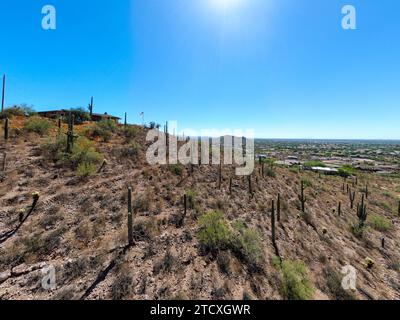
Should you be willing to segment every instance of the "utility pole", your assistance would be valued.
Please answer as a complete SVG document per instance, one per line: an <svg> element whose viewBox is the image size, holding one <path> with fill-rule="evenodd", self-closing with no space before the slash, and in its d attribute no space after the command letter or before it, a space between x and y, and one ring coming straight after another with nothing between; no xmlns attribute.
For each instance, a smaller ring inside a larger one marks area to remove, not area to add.
<svg viewBox="0 0 400 320"><path fill-rule="evenodd" d="M5 111L4 110L5 94L5 89L6 79L6 75L3 75L3 79L2 94L2 99L1 112Z"/></svg>

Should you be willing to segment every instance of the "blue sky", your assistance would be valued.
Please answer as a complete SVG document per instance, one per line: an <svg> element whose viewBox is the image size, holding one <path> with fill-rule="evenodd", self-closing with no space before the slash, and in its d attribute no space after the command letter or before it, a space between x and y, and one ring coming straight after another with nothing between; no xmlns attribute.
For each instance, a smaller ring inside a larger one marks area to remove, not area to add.
<svg viewBox="0 0 400 320"><path fill-rule="evenodd" d="M145 121L177 120L180 128L207 129L215 128L254 129L257 137L276 138L383 138L400 139L399 121L400 117L400 0L241 0L240 4L227 5L223 8L210 2L219 0L45 0L3 0L0 5L0 74L6 73L8 77L6 104L30 103L38 110L66 107L87 106L91 96L95 96L95 111L111 113L122 116L127 110L130 122L140 123L139 112L145 112ZM341 7L346 4L353 4L357 10L357 30L347 32L341 28ZM45 32L41 27L41 7L47 4L53 4L57 10L57 30Z"/></svg>

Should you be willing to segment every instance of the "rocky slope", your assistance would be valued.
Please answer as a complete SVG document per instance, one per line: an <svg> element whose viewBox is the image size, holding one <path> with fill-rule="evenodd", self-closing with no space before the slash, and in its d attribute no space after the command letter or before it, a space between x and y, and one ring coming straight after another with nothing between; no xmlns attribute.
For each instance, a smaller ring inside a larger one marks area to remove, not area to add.
<svg viewBox="0 0 400 320"><path fill-rule="evenodd" d="M281 218L276 227L276 243L282 261L302 261L306 267L307 276L315 289L312 293L312 299L400 299L399 217L397 213L400 179L359 174L357 186L347 181L356 193L355 203L360 202L362 190L368 183L369 195L367 202L369 219L362 237L357 237L349 226L358 221L355 209L351 209L347 190L343 191L343 178L275 167L275 176L262 176L258 165L252 177L253 196L249 195L248 178L234 177L234 168L226 166L222 170L222 187L218 187L219 166L195 166L192 174L189 168L172 168L168 166L149 166L145 160L145 129L139 128L135 140L139 146L138 154L131 155L122 133L114 133L109 143L96 141L96 148L108 162L103 171L85 179L76 177L76 172L67 167L57 165L44 154L41 147L49 137L26 133L16 128L8 141L0 140L0 168L3 153L7 153L6 172L0 172L0 240L0 299L283 299L290 298L285 290L285 273L277 267L276 251L271 240L271 202L281 195ZM199 219L205 212L221 211L230 227L239 219L258 235L261 245L261 255L255 264L228 247L211 253L203 249L199 240ZM135 245L127 248L127 187L133 188ZM342 266L352 265L357 271L356 291L347 292L340 288ZM49 291L42 288L42 268L52 264L56 271L56 287ZM33 192L38 192L40 196L37 206L15 234L9 237L3 236L19 227L19 212L30 208ZM298 199L301 178L307 181L306 213L301 213ZM193 201L181 226L178 222L183 212L182 198L185 193L192 195ZM372 218L378 216L390 222L391 226L380 230ZM232 194L229 193L229 180L232 176ZM340 201L342 206L340 217L337 208ZM369 269L368 258L374 262ZM382 249L382 237L386 243ZM55 130L50 135L54 140Z"/></svg>

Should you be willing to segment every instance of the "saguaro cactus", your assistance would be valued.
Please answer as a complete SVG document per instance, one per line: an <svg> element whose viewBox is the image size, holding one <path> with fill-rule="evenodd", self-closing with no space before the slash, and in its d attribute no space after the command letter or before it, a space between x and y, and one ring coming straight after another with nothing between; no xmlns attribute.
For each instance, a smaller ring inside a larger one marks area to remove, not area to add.
<svg viewBox="0 0 400 320"><path fill-rule="evenodd" d="M349 194L351 209L355 208L354 207L354 202L356 193L355 191L351 192L350 190Z"/></svg>
<svg viewBox="0 0 400 320"><path fill-rule="evenodd" d="M361 203L358 207L358 210L357 215L359 219L359 227L362 228L363 228L368 214L367 215L366 205L364 202L364 194L362 197Z"/></svg>
<svg viewBox="0 0 400 320"><path fill-rule="evenodd" d="M3 158L2 171L4 172L6 171L7 159L7 153L4 153ZM400 203L399 206L400 208Z"/></svg>
<svg viewBox="0 0 400 320"><path fill-rule="evenodd" d="M9 136L9 119L7 118L5 119L4 132L4 139L7 140L8 140Z"/></svg>
<svg viewBox="0 0 400 320"><path fill-rule="evenodd" d="M280 222L281 214L281 197L280 193L278 193L277 204L277 221Z"/></svg>
<svg viewBox="0 0 400 320"><path fill-rule="evenodd" d="M127 125L127 112L125 112L124 125L125 128Z"/></svg>
<svg viewBox="0 0 400 320"><path fill-rule="evenodd" d="M275 222L275 204L274 200L272 200L271 209L271 239L274 246L275 248L276 244L276 239Z"/></svg>
<svg viewBox="0 0 400 320"><path fill-rule="evenodd" d="M219 171L218 176L219 174L218 181L218 188L221 189L222 185L222 163L220 163L219 167Z"/></svg>
<svg viewBox="0 0 400 320"><path fill-rule="evenodd" d="M341 204L342 206L341 202L339 202L338 207L338 215L341 216Z"/></svg>
<svg viewBox="0 0 400 320"><path fill-rule="evenodd" d="M182 215L178 221L177 224L178 227L182 227L187 214L187 210L188 198L186 194L184 194L183 199L183 208L184 210Z"/></svg>
<svg viewBox="0 0 400 320"><path fill-rule="evenodd" d="M304 212L305 212L305 204L307 201L307 199L304 193L305 190L304 181L301 181L301 192L299 196L299 199L301 203L301 211Z"/></svg>
<svg viewBox="0 0 400 320"><path fill-rule="evenodd" d="M74 127L74 116L70 110L69 115L68 123L67 142L66 151L67 153L71 153L72 151L74 140L74 131L73 133Z"/></svg>
<svg viewBox="0 0 400 320"><path fill-rule="evenodd" d="M92 118L93 112L94 103L92 102L94 102L94 98L92 97L91 96L91 101L89 105L89 108L90 118Z"/></svg>
<svg viewBox="0 0 400 320"><path fill-rule="evenodd" d="M2 92L2 99L1 112L5 111L4 110L5 96L5 91L6 79L6 75L3 75L3 79Z"/></svg>
<svg viewBox="0 0 400 320"><path fill-rule="evenodd" d="M129 246L132 246L133 244L133 221L132 202L132 189L130 186L128 189L128 242Z"/></svg>
<svg viewBox="0 0 400 320"><path fill-rule="evenodd" d="M365 195L366 199L368 199L369 193L368 185L366 185L365 190Z"/></svg>
<svg viewBox="0 0 400 320"><path fill-rule="evenodd" d="M251 197L253 196L253 192L252 185L251 175L248 175L248 183L249 193Z"/></svg>

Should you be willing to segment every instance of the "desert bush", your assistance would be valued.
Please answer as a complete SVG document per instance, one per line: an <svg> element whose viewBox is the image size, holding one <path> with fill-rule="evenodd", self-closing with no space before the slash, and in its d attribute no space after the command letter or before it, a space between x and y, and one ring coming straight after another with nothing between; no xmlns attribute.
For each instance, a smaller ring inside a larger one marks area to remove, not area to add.
<svg viewBox="0 0 400 320"><path fill-rule="evenodd" d="M234 229L231 242L232 246L232 250L247 262L253 264L257 264L263 260L263 254L262 243L260 234L256 231L247 227L244 221L239 220L234 223L233 228Z"/></svg>
<svg viewBox="0 0 400 320"><path fill-rule="evenodd" d="M276 178L276 174L275 172L272 168L268 167L264 169L264 172L266 176L274 178L275 176Z"/></svg>
<svg viewBox="0 0 400 320"><path fill-rule="evenodd" d="M309 188L312 187L312 183L311 180L307 179L309 178L304 178L304 176L301 180L301 183L302 181L305 188Z"/></svg>
<svg viewBox="0 0 400 320"><path fill-rule="evenodd" d="M137 127L135 126L129 125L125 127L124 126L123 132L125 139L125 140L127 143L130 142L137 137L139 131Z"/></svg>
<svg viewBox="0 0 400 320"><path fill-rule="evenodd" d="M134 238L137 240L151 240L156 235L158 231L158 227L156 221L154 217L150 217L152 218L139 218L135 219L133 228Z"/></svg>
<svg viewBox="0 0 400 320"><path fill-rule="evenodd" d="M20 104L22 105L15 105L11 107L7 108L2 112L0 112L0 119L11 118L14 116L32 116L36 114L36 113L32 107L25 104Z"/></svg>
<svg viewBox="0 0 400 320"><path fill-rule="evenodd" d="M33 116L26 121L24 125L24 130L27 132L32 132L36 133L40 135L44 135L48 133L49 129L53 126L51 122L50 122L46 119L37 116Z"/></svg>
<svg viewBox="0 0 400 320"><path fill-rule="evenodd" d="M95 174L97 169L96 170L96 166L92 163L83 162L78 165L76 174L78 175L76 176L83 178L91 176Z"/></svg>
<svg viewBox="0 0 400 320"><path fill-rule="evenodd" d="M349 177L351 176L355 173L355 169L351 166L346 165L339 168L338 172L339 170L339 175L343 177Z"/></svg>
<svg viewBox="0 0 400 320"><path fill-rule="evenodd" d="M132 291L132 284L133 280L132 276L128 273L128 268L122 268L112 284L111 289L111 295L113 300L122 300L130 295Z"/></svg>
<svg viewBox="0 0 400 320"><path fill-rule="evenodd" d="M305 168L320 167L326 167L325 163L324 163L321 161L315 160L311 160L313 161L308 161L303 164L303 165Z"/></svg>
<svg viewBox="0 0 400 320"><path fill-rule="evenodd" d="M377 215L370 215L368 221L369 219L369 223L372 228L378 231L384 232L389 230L393 228L393 225L391 221L384 217Z"/></svg>
<svg viewBox="0 0 400 320"><path fill-rule="evenodd" d="M282 262L280 272L281 270L281 290L286 299L291 300L309 300L313 298L314 292L315 290L310 279L308 275L308 270L304 263L299 261L286 260Z"/></svg>
<svg viewBox="0 0 400 320"><path fill-rule="evenodd" d="M326 269L325 271L327 287L332 294L336 301L337 300L356 300L356 296L355 295L352 291L348 290L346 290L342 287L341 278L337 273L330 268Z"/></svg>
<svg viewBox="0 0 400 320"><path fill-rule="evenodd" d="M169 170L174 174L178 176L181 176L183 172L183 166L180 164L169 165Z"/></svg>
<svg viewBox="0 0 400 320"><path fill-rule="evenodd" d="M85 163L90 164L97 164L103 159L100 153L97 152L92 142L87 139L83 137L79 137L75 142L73 146L71 154L63 153L63 151L59 157L59 163L64 164L70 165L74 169L78 168L79 164Z"/></svg>
<svg viewBox="0 0 400 320"><path fill-rule="evenodd" d="M112 120L103 120L101 121L93 124L86 128L83 132L84 135L88 138L100 138L105 142L109 141L111 139L113 132L114 134L117 130L117 124Z"/></svg>
<svg viewBox="0 0 400 320"><path fill-rule="evenodd" d="M358 223L351 223L350 226L350 230L353 235L357 238L361 239L363 236L365 230L365 226L359 226L361 225L357 222Z"/></svg>
<svg viewBox="0 0 400 320"><path fill-rule="evenodd" d="M176 257L172 254L170 250L167 250L167 251L163 257L154 264L153 268L153 272L154 274L158 274L162 271L163 272L170 272L174 266L178 264L178 261Z"/></svg>
<svg viewBox="0 0 400 320"><path fill-rule="evenodd" d="M121 148L116 149L116 154L121 157L124 157L137 158L139 154L140 150L140 146L137 142L133 141L132 141L127 145L119 147Z"/></svg>
<svg viewBox="0 0 400 320"><path fill-rule="evenodd" d="M223 216L221 212L217 211L213 211L203 215L199 220L200 230L198 233L198 238L201 244L206 250L213 251L217 251L222 249L226 249L229 245L231 237L231 233L227 223Z"/></svg>
<svg viewBox="0 0 400 320"><path fill-rule="evenodd" d="M71 114L74 118L74 123L77 124L81 124L86 121L90 121L91 119L89 112L82 108L74 108L70 110ZM69 113L67 113L67 114L64 118L64 122L67 123L69 123Z"/></svg>

